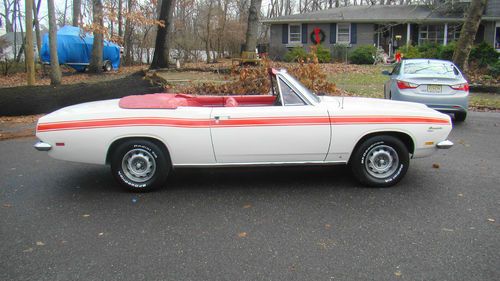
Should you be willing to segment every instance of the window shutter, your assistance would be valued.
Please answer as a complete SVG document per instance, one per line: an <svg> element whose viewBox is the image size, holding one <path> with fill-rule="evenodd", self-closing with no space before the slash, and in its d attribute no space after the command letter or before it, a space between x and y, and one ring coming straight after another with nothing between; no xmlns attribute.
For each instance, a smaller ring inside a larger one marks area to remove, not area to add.
<svg viewBox="0 0 500 281"><path fill-rule="evenodd" d="M301 38L302 44L307 44L308 26L307 24L302 24L302 33L301 31L302 40Z"/></svg>
<svg viewBox="0 0 500 281"><path fill-rule="evenodd" d="M284 44L288 44L288 24L283 24L282 27L282 43Z"/></svg>
<svg viewBox="0 0 500 281"><path fill-rule="evenodd" d="M352 44L356 44L357 42L357 24L355 23L351 23L350 32L351 37L350 39L350 43Z"/></svg>
<svg viewBox="0 0 500 281"><path fill-rule="evenodd" d="M335 44L336 42L336 38L337 24L335 23L330 23L330 44Z"/></svg>

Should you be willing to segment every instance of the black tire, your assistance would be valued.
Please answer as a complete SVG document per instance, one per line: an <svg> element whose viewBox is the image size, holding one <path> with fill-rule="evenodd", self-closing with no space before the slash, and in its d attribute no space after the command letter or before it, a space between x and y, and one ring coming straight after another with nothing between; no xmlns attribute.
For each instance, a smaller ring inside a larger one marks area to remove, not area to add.
<svg viewBox="0 0 500 281"><path fill-rule="evenodd" d="M382 135L369 138L357 146L349 162L353 173L357 180L364 185L375 187L389 187L395 185L403 178L407 171L409 166L409 153L407 148L401 140L392 136ZM378 164L372 164L378 160ZM386 161L390 163L385 165Z"/></svg>
<svg viewBox="0 0 500 281"><path fill-rule="evenodd" d="M454 113L454 120L457 122L464 122L467 116L467 112L456 112L458 113Z"/></svg>
<svg viewBox="0 0 500 281"><path fill-rule="evenodd" d="M146 140L135 139L126 141L118 145L111 154L111 171L116 181L129 190L136 192L142 192L149 191L156 188L162 187L166 180L171 168L170 160L166 151L153 142Z"/></svg>
<svg viewBox="0 0 500 281"><path fill-rule="evenodd" d="M113 69L112 66L111 62L109 61L105 61L103 68L104 71L107 72L111 71Z"/></svg>

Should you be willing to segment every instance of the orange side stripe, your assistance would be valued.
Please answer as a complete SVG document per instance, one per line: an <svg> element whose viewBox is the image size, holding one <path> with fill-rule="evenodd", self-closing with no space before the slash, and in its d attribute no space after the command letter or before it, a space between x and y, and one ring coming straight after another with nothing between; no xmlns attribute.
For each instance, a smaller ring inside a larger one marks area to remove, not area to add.
<svg viewBox="0 0 500 281"><path fill-rule="evenodd" d="M37 126L37 132L65 130L88 129L117 127L138 126L159 126L189 128L232 127L250 127L273 126L293 126L316 125L350 125L373 124L438 124L449 125L449 120L436 118L422 117L378 116L356 116L326 117L295 116L291 117L282 117L262 118L264 117L220 120L216 120L165 118L124 118L71 121L48 123L42 123Z"/></svg>

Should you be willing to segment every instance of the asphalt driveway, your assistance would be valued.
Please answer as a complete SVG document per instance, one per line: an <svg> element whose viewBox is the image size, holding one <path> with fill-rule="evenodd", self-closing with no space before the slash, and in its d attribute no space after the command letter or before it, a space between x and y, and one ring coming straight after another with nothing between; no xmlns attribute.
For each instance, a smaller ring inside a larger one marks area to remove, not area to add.
<svg viewBox="0 0 500 281"><path fill-rule="evenodd" d="M61 162L31 148L34 138L0 141L0 280L469 280L500 280L500 120L500 113L471 113L467 121L456 126L450 138L457 145L449 151L441 151L432 157L412 160L407 176L397 187L383 189L363 188L353 180L345 167L308 167L190 170L177 170L170 180L168 188L145 194L136 194L123 191L113 180L107 167Z"/></svg>

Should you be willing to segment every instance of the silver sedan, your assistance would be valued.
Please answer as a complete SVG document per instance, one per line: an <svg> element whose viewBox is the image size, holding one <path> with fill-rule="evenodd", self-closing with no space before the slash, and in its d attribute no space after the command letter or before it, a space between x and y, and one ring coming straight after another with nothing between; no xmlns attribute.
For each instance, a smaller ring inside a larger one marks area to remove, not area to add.
<svg viewBox="0 0 500 281"><path fill-rule="evenodd" d="M384 84L384 95L386 99L423 103L429 107L442 112L454 114L455 120L460 122L466 120L468 106L469 84L455 65L449 61L429 59L408 59L396 64L392 72L387 71L383 71L382 74L389 75L390 79Z"/></svg>

